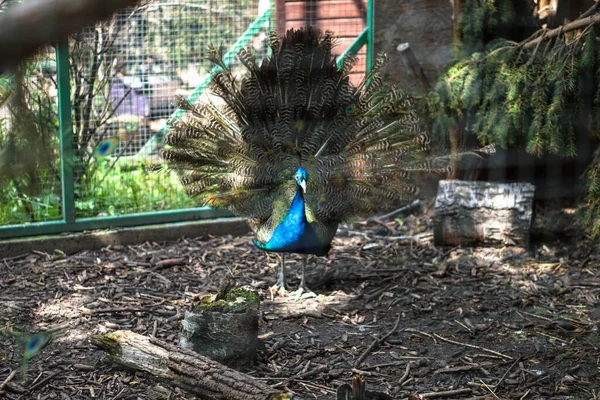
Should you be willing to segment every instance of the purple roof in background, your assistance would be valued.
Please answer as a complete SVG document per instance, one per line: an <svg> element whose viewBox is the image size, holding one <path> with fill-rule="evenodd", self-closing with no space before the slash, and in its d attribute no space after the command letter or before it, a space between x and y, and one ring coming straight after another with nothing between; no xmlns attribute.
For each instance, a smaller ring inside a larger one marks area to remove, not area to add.
<svg viewBox="0 0 600 400"><path fill-rule="evenodd" d="M135 87L140 85L134 83L130 86L126 85L121 78L115 78L111 88L110 95L113 107L117 107L114 116L127 115L133 115L143 117L150 117L150 102L148 98L138 91ZM123 98L130 88L132 89L124 100ZM122 98L123 100L119 105Z"/></svg>

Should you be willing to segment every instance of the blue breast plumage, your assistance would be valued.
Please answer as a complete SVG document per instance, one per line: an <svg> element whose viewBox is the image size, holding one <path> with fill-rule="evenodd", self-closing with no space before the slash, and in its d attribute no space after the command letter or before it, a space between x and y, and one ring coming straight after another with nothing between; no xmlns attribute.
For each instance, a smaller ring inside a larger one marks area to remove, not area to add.
<svg viewBox="0 0 600 400"><path fill-rule="evenodd" d="M265 243L255 239L252 242L259 248L268 251L285 253L312 254L320 256L326 255L330 251L331 244L321 242L314 228L308 221L306 215L304 194L303 192L307 178L306 170L300 167L296 173L295 178L297 182L295 195L288 211L286 215L274 230L269 240Z"/></svg>

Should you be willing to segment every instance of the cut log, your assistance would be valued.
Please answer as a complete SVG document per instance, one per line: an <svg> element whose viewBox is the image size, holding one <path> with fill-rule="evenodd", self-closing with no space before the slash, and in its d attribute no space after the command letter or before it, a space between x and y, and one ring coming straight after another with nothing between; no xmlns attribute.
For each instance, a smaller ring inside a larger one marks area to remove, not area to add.
<svg viewBox="0 0 600 400"><path fill-rule="evenodd" d="M447 246L484 244L489 245L515 245L528 247L530 230L532 221L533 201L535 186L529 183L513 183L507 184L499 183L456 181L440 181L436 201L433 219L434 244Z"/></svg>
<svg viewBox="0 0 600 400"><path fill-rule="evenodd" d="M246 374L241 373L208 358L197 354L191 350L183 349L155 338L148 337L129 331L116 331L116 332L91 338L92 343L108 353L109 357L116 362L129 368L149 373L155 377L168 380L177 386L206 400L289 400L290 396L276 390Z"/></svg>
<svg viewBox="0 0 600 400"><path fill-rule="evenodd" d="M184 348L191 349L198 353L235 369L241 369L252 365L257 352L258 342L259 296L254 291L244 288L236 288L231 290L226 289L215 296L207 296L191 311L186 311L180 335L179 345Z"/></svg>

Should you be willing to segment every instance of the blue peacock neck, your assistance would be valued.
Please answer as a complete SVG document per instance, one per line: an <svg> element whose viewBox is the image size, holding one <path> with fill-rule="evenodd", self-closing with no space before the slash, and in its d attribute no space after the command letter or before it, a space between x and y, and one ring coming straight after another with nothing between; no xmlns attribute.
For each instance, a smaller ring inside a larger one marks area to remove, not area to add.
<svg viewBox="0 0 600 400"><path fill-rule="evenodd" d="M296 181L296 192L286 215L276 227L267 243L262 243L254 240L255 245L261 249L278 252L298 252L307 246L307 240L313 242L313 236L306 217L304 192L306 188L307 173L303 168L299 168L294 177Z"/></svg>
<svg viewBox="0 0 600 400"><path fill-rule="evenodd" d="M296 184L296 192L284 221L289 219L290 223L295 224L307 224L307 221L305 207L305 200L303 191L302 187L298 184Z"/></svg>

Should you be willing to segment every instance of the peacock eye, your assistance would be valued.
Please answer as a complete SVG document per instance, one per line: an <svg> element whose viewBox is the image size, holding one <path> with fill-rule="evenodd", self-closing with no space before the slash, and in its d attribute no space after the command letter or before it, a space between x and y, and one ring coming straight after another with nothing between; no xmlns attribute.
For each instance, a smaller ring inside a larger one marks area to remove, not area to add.
<svg viewBox="0 0 600 400"><path fill-rule="evenodd" d="M39 335L35 335L28 343L27 346L30 351L34 350L40 342L41 340L40 336Z"/></svg>
<svg viewBox="0 0 600 400"><path fill-rule="evenodd" d="M353 114L356 110L356 106L353 104L346 106L346 113L349 114Z"/></svg>
<svg viewBox="0 0 600 400"><path fill-rule="evenodd" d="M104 157L109 155L115 151L119 144L119 138L117 137L111 137L101 142L97 147L95 151L96 155L100 157Z"/></svg>

